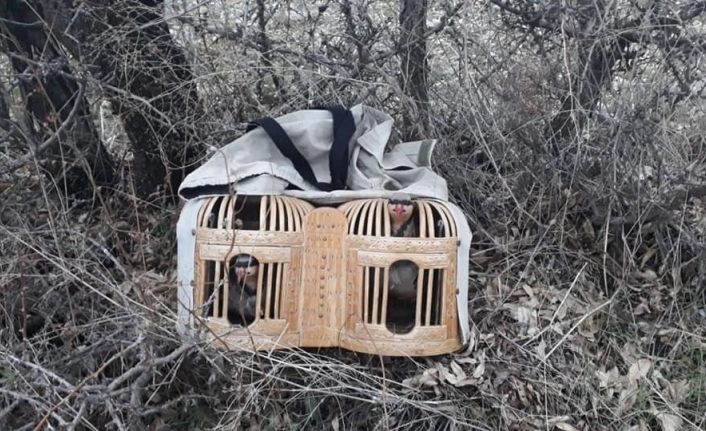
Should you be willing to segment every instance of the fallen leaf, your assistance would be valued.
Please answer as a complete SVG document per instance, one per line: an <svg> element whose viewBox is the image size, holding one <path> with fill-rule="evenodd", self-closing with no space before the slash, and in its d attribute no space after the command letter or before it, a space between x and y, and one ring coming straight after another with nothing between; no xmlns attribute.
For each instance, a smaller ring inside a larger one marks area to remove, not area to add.
<svg viewBox="0 0 706 431"><path fill-rule="evenodd" d="M467 374L465 373L460 365L454 361L451 361L450 365L451 369L458 381L461 381L467 378Z"/></svg>
<svg viewBox="0 0 706 431"><path fill-rule="evenodd" d="M659 421L663 431L677 431L681 429L683 421L680 417L675 415L661 412L655 414L656 419Z"/></svg>
<svg viewBox="0 0 706 431"><path fill-rule="evenodd" d="M632 384L637 384L637 381L641 379L646 377L651 368L652 364L650 360L646 359L640 359L630 367L627 375L628 381Z"/></svg>
<svg viewBox="0 0 706 431"><path fill-rule="evenodd" d="M620 374L616 366L607 371L603 371L599 370L595 373L597 378L599 379L600 383L599 387L603 388L607 388L613 386L615 386L617 382Z"/></svg>
<svg viewBox="0 0 706 431"><path fill-rule="evenodd" d="M480 363L477 365L472 374L473 378L478 379L479 379L484 375L485 371L485 352L482 352L480 356Z"/></svg>
<svg viewBox="0 0 706 431"><path fill-rule="evenodd" d="M535 350L537 354L540 359L544 360L546 356L546 344L544 340L542 338L535 348Z"/></svg>
<svg viewBox="0 0 706 431"><path fill-rule="evenodd" d="M563 431L579 431L578 429L571 425L565 422L560 422L555 424L556 428L557 428Z"/></svg>

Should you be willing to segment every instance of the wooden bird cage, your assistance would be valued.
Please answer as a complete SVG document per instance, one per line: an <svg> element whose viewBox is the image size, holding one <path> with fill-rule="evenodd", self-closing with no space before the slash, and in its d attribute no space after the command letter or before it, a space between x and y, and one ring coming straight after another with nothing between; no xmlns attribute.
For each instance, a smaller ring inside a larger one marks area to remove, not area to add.
<svg viewBox="0 0 706 431"><path fill-rule="evenodd" d="M347 292L349 297L348 322L345 341L348 347L354 350L372 353L419 356L446 353L456 350L462 346L459 336L456 297L456 266L458 242L456 225L452 216L442 202L420 199L415 200L416 237L393 237L390 218L386 209L388 199L371 199L348 202L340 207L348 220L347 245L347 263L348 279ZM390 279L398 263L417 270L415 295L411 301L395 301L390 291Z"/></svg>
<svg viewBox="0 0 706 431"><path fill-rule="evenodd" d="M263 349L295 347L341 347L356 351L393 356L423 356L453 352L461 347L456 296L458 237L454 219L445 204L437 200L415 199L415 237L394 237L386 199L369 199L350 201L338 207L314 207L305 201L285 196L223 196L203 199L197 218L192 320L203 324L216 344L230 348ZM251 320L232 319L229 304L233 303L232 266L243 256L255 257L257 269L251 277L256 311ZM389 289L400 273L417 275L404 302Z"/></svg>
<svg viewBox="0 0 706 431"><path fill-rule="evenodd" d="M288 330L297 319L298 295L298 280L301 268L301 248L304 242L303 225L305 217L313 208L310 204L297 199L280 196L221 196L205 199L197 217L195 261L194 315L207 326L220 345L249 347L254 342L258 348L295 346L299 343L295 333ZM229 270L234 259L243 255L248 255L258 260L254 319L242 323L228 315L232 292ZM232 330L247 324L248 330ZM273 340L273 334L282 335L281 339Z"/></svg>

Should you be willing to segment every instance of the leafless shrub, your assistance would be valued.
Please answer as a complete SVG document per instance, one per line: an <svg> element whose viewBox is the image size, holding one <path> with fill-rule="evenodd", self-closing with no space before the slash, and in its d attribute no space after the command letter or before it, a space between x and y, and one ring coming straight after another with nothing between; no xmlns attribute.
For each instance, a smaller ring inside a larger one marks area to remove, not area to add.
<svg viewBox="0 0 706 431"><path fill-rule="evenodd" d="M11 0L25 15L0 7L4 80L0 89L0 323L0 429L62 428L113 429L286 429L703 429L705 422L704 334L706 291L704 52L704 3L695 1L650 2L552 1L428 2L426 26L402 25L398 3L355 0L238 2L228 0L153 2L132 0L69 2ZM182 169L242 133L248 120L328 103L365 103L387 111L398 120L394 137L437 137L436 168L446 176L453 200L466 211L474 231L471 280L472 343L463 354L427 359L384 359L338 351L218 352L192 337L181 338L174 332L174 226L178 210L169 196ZM100 136L111 158L113 180L99 179L81 145L86 134ZM45 51L15 43L28 31L44 41ZM75 89L37 99L36 90L59 83ZM92 193L71 195L67 177L91 184ZM420 56L420 37L425 43L427 69L409 60ZM141 165L159 167L143 178Z"/></svg>

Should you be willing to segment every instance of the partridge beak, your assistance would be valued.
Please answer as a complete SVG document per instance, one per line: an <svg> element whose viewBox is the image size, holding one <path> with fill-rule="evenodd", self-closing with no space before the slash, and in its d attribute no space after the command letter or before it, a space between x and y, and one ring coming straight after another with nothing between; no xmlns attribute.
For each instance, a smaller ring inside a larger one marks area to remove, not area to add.
<svg viewBox="0 0 706 431"><path fill-rule="evenodd" d="M401 217L404 211L402 205L397 205L394 207L394 211L398 217Z"/></svg>
<svg viewBox="0 0 706 431"><path fill-rule="evenodd" d="M242 268L237 268L235 272L236 272L236 276L238 283L242 282L243 279L245 274L245 270Z"/></svg>

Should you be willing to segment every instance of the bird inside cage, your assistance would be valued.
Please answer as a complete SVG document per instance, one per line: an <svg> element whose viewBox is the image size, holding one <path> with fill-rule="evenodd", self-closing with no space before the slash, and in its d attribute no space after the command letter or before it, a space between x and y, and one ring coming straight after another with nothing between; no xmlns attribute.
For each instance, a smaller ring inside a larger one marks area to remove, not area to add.
<svg viewBox="0 0 706 431"><path fill-rule="evenodd" d="M417 284L419 269L415 263L409 260L401 260L393 263L389 269L389 285L388 289L387 318L386 326L393 332L400 333L409 332L414 327L417 295Z"/></svg>
<svg viewBox="0 0 706 431"><path fill-rule="evenodd" d="M414 237L418 236L418 232L416 211L416 207L413 201L408 199L390 199L388 202L387 207L391 222L391 232L393 237Z"/></svg>
<svg viewBox="0 0 706 431"><path fill-rule="evenodd" d="M233 226L234 228L240 230L259 230L259 220L256 220L238 217L234 219Z"/></svg>
<svg viewBox="0 0 706 431"><path fill-rule="evenodd" d="M414 262L407 260L402 260L393 263L389 269L388 301L386 325L393 332L401 333L408 332L414 327L417 292L417 280L419 269ZM391 222L391 230L392 236L397 237L413 238L418 236L418 217L415 203L409 199L389 199L388 204L388 211Z"/></svg>
<svg viewBox="0 0 706 431"><path fill-rule="evenodd" d="M253 256L246 254L241 254L232 259L228 275L229 279L228 320L232 323L239 324L247 326L253 322L258 312L257 308L257 288L259 268L259 261Z"/></svg>

